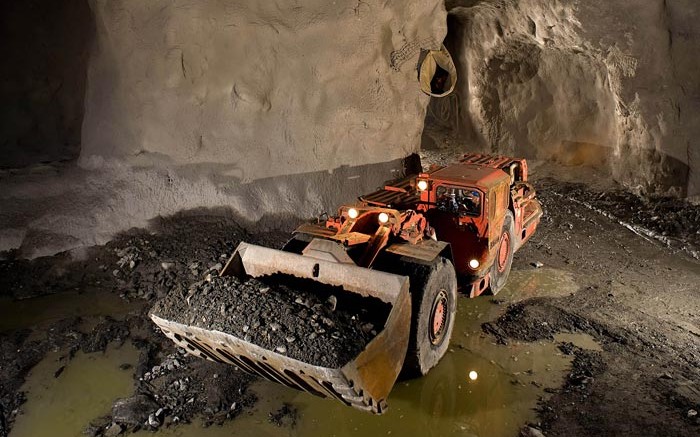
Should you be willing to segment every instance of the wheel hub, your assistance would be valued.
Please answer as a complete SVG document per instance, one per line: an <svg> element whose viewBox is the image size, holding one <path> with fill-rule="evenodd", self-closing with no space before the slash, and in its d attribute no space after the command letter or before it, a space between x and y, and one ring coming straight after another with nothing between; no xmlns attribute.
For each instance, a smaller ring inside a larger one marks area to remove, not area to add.
<svg viewBox="0 0 700 437"><path fill-rule="evenodd" d="M507 265L509 256L510 244L510 235L505 231L502 235L498 255L498 269L499 273L505 272Z"/></svg>
<svg viewBox="0 0 700 437"><path fill-rule="evenodd" d="M429 328L429 335L431 343L435 345L440 344L444 336L448 320L448 300L446 290L440 290L435 299L432 306Z"/></svg>

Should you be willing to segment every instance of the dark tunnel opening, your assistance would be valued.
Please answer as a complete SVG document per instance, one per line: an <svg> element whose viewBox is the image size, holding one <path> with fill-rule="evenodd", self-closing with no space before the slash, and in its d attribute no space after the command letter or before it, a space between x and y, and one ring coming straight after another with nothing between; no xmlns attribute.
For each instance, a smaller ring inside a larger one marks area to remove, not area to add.
<svg viewBox="0 0 700 437"><path fill-rule="evenodd" d="M83 120L89 52L95 35L94 17L87 0L69 0L57 2L31 0L3 2L0 18L0 50L3 54L3 61L0 65L0 100L2 104L0 115L0 168L17 168L39 163L73 160L80 154L81 130Z"/></svg>
<svg viewBox="0 0 700 437"><path fill-rule="evenodd" d="M447 34L443 44L452 57L457 74L457 85L453 92L444 97L431 97L426 113L421 141L421 150L436 150L445 146L447 142L459 142L474 143L478 138L469 118L468 110L462 110L460 90L468 89L468 78L463 63L464 37L465 27L452 13L447 15ZM450 7L448 2L448 12Z"/></svg>

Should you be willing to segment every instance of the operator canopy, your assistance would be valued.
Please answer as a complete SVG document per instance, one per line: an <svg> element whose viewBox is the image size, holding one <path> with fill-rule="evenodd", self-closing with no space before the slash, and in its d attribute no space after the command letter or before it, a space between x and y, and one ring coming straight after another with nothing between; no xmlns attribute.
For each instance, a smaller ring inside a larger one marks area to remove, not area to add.
<svg viewBox="0 0 700 437"><path fill-rule="evenodd" d="M473 188L463 188L439 186L436 191L438 208L443 211L448 212L462 216L479 216L481 212L481 193Z"/></svg>

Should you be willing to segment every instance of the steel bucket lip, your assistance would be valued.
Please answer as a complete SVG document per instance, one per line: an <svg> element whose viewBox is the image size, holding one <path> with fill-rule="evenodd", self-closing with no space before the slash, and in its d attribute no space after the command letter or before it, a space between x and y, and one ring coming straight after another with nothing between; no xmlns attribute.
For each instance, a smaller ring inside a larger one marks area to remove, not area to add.
<svg viewBox="0 0 700 437"><path fill-rule="evenodd" d="M220 276L236 275L240 278L250 277L259 278L280 274L289 275L301 279L310 279L325 285L341 287L344 291L361 295L365 297L375 297L386 303L394 305L399 297L404 284L408 282L408 277L348 264L343 264L252 244L241 241L222 270ZM377 284L373 288L368 284Z"/></svg>

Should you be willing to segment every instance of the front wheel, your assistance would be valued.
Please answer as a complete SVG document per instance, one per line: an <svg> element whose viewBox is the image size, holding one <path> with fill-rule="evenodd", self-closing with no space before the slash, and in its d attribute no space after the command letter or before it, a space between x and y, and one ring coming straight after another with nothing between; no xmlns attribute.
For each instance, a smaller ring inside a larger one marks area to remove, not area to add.
<svg viewBox="0 0 700 437"><path fill-rule="evenodd" d="M450 259L440 258L429 266L421 266L410 276L413 311L410 340L403 370L403 377L418 377L424 375L437 364L447 351L453 330L456 310L457 288L457 281L454 267Z"/></svg>
<svg viewBox="0 0 700 437"><path fill-rule="evenodd" d="M514 220L511 212L507 211L505 216L498 246L498 250L496 257L490 270L490 288L491 294L495 295L503 289L506 284L512 265L515 241L514 240Z"/></svg>

